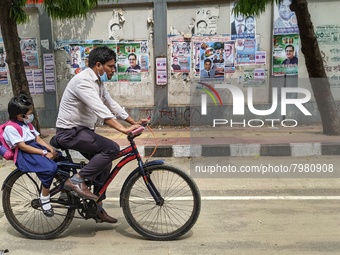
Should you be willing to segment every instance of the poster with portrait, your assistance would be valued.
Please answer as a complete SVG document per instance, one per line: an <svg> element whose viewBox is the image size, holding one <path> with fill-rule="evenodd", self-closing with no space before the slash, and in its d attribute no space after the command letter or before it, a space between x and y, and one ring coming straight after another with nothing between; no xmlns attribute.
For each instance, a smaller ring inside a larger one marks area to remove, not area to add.
<svg viewBox="0 0 340 255"><path fill-rule="evenodd" d="M294 12L290 10L291 0L283 0L281 3L274 6L274 35L277 34L298 34L299 32L296 16Z"/></svg>
<svg viewBox="0 0 340 255"><path fill-rule="evenodd" d="M241 14L235 14L233 8L231 8L230 18L231 16L230 24L231 38L232 40L239 39L251 39L255 38L256 32L256 21L255 16L245 16ZM231 6L235 6L235 3Z"/></svg>
<svg viewBox="0 0 340 255"><path fill-rule="evenodd" d="M149 70L149 53L148 42L145 40L144 40L140 42L141 61L140 60L141 66L141 72L148 72Z"/></svg>
<svg viewBox="0 0 340 255"><path fill-rule="evenodd" d="M273 48L273 72L272 72L274 76L291 75L298 75L298 63L299 41L299 34L293 34L291 35L274 35Z"/></svg>
<svg viewBox="0 0 340 255"><path fill-rule="evenodd" d="M254 39L237 39L235 43L236 53L236 65L251 65L255 64L256 44L256 40Z"/></svg>
<svg viewBox="0 0 340 255"><path fill-rule="evenodd" d="M22 55L24 66L25 69L33 69L38 68L39 64L38 52L37 45L37 39L35 38L21 38L20 43L20 47Z"/></svg>
<svg viewBox="0 0 340 255"><path fill-rule="evenodd" d="M70 59L71 73L74 74L78 74L85 66L85 64L82 58L82 55L84 55L84 47L81 45L70 45L69 49Z"/></svg>
<svg viewBox="0 0 340 255"><path fill-rule="evenodd" d="M118 81L122 81L139 82L141 81L141 61L140 42L128 42L126 43L118 43L117 46L117 55L118 77Z"/></svg>
<svg viewBox="0 0 340 255"><path fill-rule="evenodd" d="M194 30L194 34L199 35L213 35L217 33L217 20L219 16L219 7L208 7L204 8L201 8L196 11L196 16Z"/></svg>
<svg viewBox="0 0 340 255"><path fill-rule="evenodd" d="M200 46L200 80L219 79L224 79L224 67L225 63L224 54L224 42L203 42Z"/></svg>
<svg viewBox="0 0 340 255"><path fill-rule="evenodd" d="M193 51L194 71L195 76L199 76L200 70L200 50L202 42L193 42L193 47L194 47Z"/></svg>
<svg viewBox="0 0 340 255"><path fill-rule="evenodd" d="M171 61L170 65L171 73L189 73L191 64L191 45L189 41L172 41L172 54Z"/></svg>
<svg viewBox="0 0 340 255"><path fill-rule="evenodd" d="M224 49L225 67L225 72L227 73L231 73L235 72L235 41L229 41L224 44Z"/></svg>
<svg viewBox="0 0 340 255"><path fill-rule="evenodd" d="M113 10L112 16L108 23L108 36L109 40L118 40L124 37L124 32L122 24L120 21L122 20L120 17L120 12L116 10Z"/></svg>

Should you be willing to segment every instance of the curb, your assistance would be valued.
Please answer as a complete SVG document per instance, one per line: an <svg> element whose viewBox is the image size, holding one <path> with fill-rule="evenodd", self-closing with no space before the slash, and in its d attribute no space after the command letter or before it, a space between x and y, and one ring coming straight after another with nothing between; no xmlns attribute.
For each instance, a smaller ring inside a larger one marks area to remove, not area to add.
<svg viewBox="0 0 340 255"><path fill-rule="evenodd" d="M156 151L153 157L173 157L177 158L192 157L214 157L233 156L237 157L258 156L310 156L333 155L340 155L340 143L286 143L282 144L236 144L206 145L172 145L158 146ZM150 155L156 146L137 146L142 157ZM70 150L70 154L75 159L84 159L82 155L79 152Z"/></svg>

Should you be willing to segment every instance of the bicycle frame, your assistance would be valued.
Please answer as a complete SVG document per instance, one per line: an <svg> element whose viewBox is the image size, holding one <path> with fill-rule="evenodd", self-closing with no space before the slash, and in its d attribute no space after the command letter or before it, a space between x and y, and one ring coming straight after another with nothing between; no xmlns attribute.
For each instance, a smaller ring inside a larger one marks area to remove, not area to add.
<svg viewBox="0 0 340 255"><path fill-rule="evenodd" d="M117 159L123 157L116 165L110 173L107 179L101 189L99 190L98 195L99 197L102 196L112 181L122 168L124 166L128 163L136 159L138 163L138 167L131 173L135 173L136 170L139 170L143 178L145 184L156 203L161 205L162 201L160 194L156 188L153 184L151 180L145 172L143 166L146 166L154 164L157 162L157 164L162 164L165 162L158 160L151 162L144 165L134 140L133 139L137 136L127 137L131 145L121 150L117 156Z"/></svg>
<svg viewBox="0 0 340 255"><path fill-rule="evenodd" d="M159 205L162 204L162 199L160 194L148 176L144 171L144 167L145 167L157 164L159 165L164 164L164 160L156 160L148 162L144 164L142 160L134 140L133 140L136 136L128 137L130 146L126 147L119 152L116 159L123 157L110 172L108 177L103 185L100 189L97 195L100 197L104 194L108 187L119 172L126 164L134 160L137 160L138 166L130 175L134 174L139 170L143 178L144 182L147 188L157 204ZM58 164L62 167L62 166L72 169L75 173L75 169L80 169L83 163L73 163L72 159L70 155L66 149L67 158L71 162L62 162ZM59 186L50 190L51 197L57 193L62 190L62 186ZM123 186L125 186L126 180ZM130 176L126 179L127 181Z"/></svg>

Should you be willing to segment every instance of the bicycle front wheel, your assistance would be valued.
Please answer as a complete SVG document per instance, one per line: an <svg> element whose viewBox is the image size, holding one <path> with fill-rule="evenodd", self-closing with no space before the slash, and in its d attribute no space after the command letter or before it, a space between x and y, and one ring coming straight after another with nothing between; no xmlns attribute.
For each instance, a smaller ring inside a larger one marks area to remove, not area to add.
<svg viewBox="0 0 340 255"><path fill-rule="evenodd" d="M39 201L39 190L41 186L41 182L35 173L24 173L17 170L7 181L4 186L2 198L2 201L4 212L9 222L18 232L27 237L33 239L49 239L57 237L60 234L68 227L72 220L76 210L66 205L71 203L71 194L66 193L66 197L60 205L58 202L58 198L51 198L51 203L55 213L53 217L46 217L42 212Z"/></svg>
<svg viewBox="0 0 340 255"><path fill-rule="evenodd" d="M174 167L166 165L156 165L145 167L144 171L148 173L151 181L160 194L162 199L162 203L157 204L151 195L145 184L140 172L136 172L128 181L122 193L122 205L124 216L131 227L137 232L148 239L157 240L173 240L178 238L188 232L194 225L199 215L201 202L199 190L191 177L182 171Z"/></svg>

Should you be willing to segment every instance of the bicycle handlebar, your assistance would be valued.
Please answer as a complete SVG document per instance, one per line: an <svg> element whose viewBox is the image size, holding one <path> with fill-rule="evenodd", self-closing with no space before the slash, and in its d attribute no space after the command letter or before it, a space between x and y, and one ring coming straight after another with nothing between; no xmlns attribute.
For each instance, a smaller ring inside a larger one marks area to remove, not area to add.
<svg viewBox="0 0 340 255"><path fill-rule="evenodd" d="M129 132L128 136L131 137L139 135L144 131L145 127L143 126L142 126L138 128L130 132Z"/></svg>
<svg viewBox="0 0 340 255"><path fill-rule="evenodd" d="M130 137L134 137L140 135L144 130L147 125L148 125L151 118L151 117L146 118L148 119L148 122L146 122L140 125L142 126L138 128L130 132L129 132L128 136Z"/></svg>

